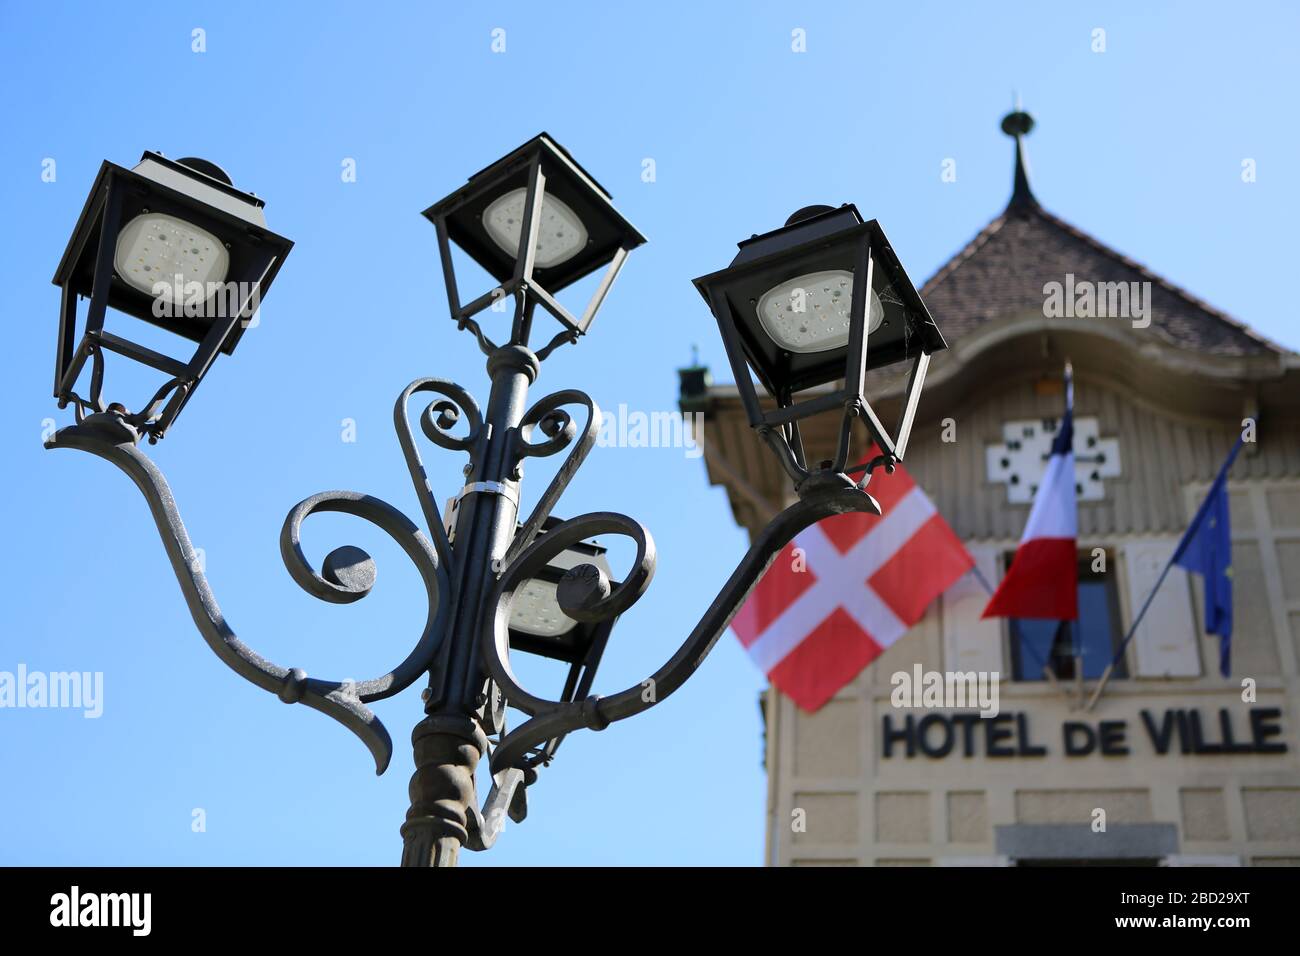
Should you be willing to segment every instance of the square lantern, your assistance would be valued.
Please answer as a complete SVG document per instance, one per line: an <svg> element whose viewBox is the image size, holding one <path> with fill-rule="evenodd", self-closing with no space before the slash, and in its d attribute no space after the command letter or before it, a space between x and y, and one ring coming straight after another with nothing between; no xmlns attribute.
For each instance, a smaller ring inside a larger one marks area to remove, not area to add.
<svg viewBox="0 0 1300 956"><path fill-rule="evenodd" d="M567 570L586 563L596 566L610 578L612 587L616 587L604 547L594 542L581 541L572 545L550 560L538 574L518 587L512 601L509 622L509 638L512 651L533 654L568 663L576 669L584 664L593 674L614 621L610 620L591 623L578 621L569 617L561 610L557 597L557 586ZM548 518L539 534L539 538L558 523L558 519Z"/></svg>
<svg viewBox="0 0 1300 956"><path fill-rule="evenodd" d="M63 290L54 389L62 405L70 401L102 410L103 352L113 352L161 371L172 378L134 418L155 440L166 431L220 351L230 355L293 244L266 228L262 199L236 189L219 166L197 158L172 159L147 151L132 170L104 161L52 282ZM199 343L189 360L172 358L104 329L105 315L109 308ZM88 359L95 363L89 400L76 395L74 387ZM89 298L84 333L77 339L77 298ZM169 392L172 397L158 418L150 418Z"/></svg>
<svg viewBox="0 0 1300 956"><path fill-rule="evenodd" d="M596 673L617 617L595 622L579 622L567 616L560 608L557 597L557 586L567 570L586 563L598 567L610 580L611 588L618 588L605 555L606 549L593 541L578 541L551 559L541 571L516 589L510 609L509 626L509 643L511 652L533 654L568 664L569 668L559 700L569 702L583 700L590 695ZM553 757L563 739L563 735L545 742L528 757L528 766L544 765ZM538 534L538 539L561 521L552 517L546 520Z"/></svg>
<svg viewBox="0 0 1300 956"><path fill-rule="evenodd" d="M876 220L864 222L853 204L838 207L816 206L797 211L782 228L739 242L739 252L728 268L693 280L717 320L737 387L752 427L785 428L810 415L856 405L883 454L902 459L931 353L947 345ZM867 371L908 361L913 365L897 433L891 437L868 402L863 388ZM776 401L776 409L762 409L749 369ZM796 402L796 394L831 382L842 383L831 390Z"/></svg>
<svg viewBox="0 0 1300 956"><path fill-rule="evenodd" d="M462 324L498 300L522 290L538 302L575 336L585 333L630 251L646 241L613 207L610 194L546 133L542 133L470 178L466 185L422 213L435 225L452 317ZM451 258L452 241L500 284L462 306ZM563 289L604 266L607 270L581 317L575 316L554 298Z"/></svg>

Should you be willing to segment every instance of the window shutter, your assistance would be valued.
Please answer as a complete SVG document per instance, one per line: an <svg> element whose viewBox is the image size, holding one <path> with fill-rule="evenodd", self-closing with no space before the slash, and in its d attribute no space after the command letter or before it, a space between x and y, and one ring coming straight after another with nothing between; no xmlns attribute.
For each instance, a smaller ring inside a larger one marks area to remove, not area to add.
<svg viewBox="0 0 1300 956"><path fill-rule="evenodd" d="M942 596L942 624L945 666L947 670L965 672L973 671L996 672L1006 677L1007 673L1003 665L1002 621L996 618L980 620L990 596L974 573L967 573ZM995 587L1000 578L997 547L968 543L967 548L986 580Z"/></svg>
<svg viewBox="0 0 1300 956"><path fill-rule="evenodd" d="M1196 625L1193 616L1187 572L1173 566L1162 584L1132 641L1135 657L1135 677L1199 677L1202 673ZM1130 609L1127 625L1131 625L1176 547L1176 542L1165 540L1148 540L1127 543L1123 550Z"/></svg>

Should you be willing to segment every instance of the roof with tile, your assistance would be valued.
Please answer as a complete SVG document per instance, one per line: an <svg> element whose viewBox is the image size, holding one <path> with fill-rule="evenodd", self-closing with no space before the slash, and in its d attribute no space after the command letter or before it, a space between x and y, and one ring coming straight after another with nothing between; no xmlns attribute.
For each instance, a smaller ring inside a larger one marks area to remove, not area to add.
<svg viewBox="0 0 1300 956"><path fill-rule="evenodd" d="M1224 356L1290 352L1237 321L1042 208L1031 192L1024 164L1021 136L1028 129L1014 129L1017 146L1015 188L1009 206L921 287L920 294L950 343L989 321L1044 309L1046 283L1065 283L1067 274L1073 274L1076 282L1151 282L1151 326L1143 332L1160 337L1173 346Z"/></svg>

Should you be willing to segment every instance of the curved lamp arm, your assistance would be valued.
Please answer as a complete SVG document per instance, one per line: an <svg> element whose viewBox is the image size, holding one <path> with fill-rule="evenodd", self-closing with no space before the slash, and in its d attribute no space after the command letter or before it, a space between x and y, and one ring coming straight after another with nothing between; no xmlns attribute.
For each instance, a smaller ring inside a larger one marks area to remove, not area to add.
<svg viewBox="0 0 1300 956"><path fill-rule="evenodd" d="M609 512L590 513L561 523L525 549L500 575L485 612L481 641L482 661L510 705L531 717L505 736L491 754L491 768L494 774L521 767L528 752L539 744L585 726L597 730L653 707L679 688L697 669L781 550L804 529L831 515L852 512L881 514L878 503L849 477L828 470L815 473L799 486L800 500L780 513L763 529L703 616L675 654L649 678L610 697L593 696L581 701L555 701L534 696L520 685L509 664L509 608L515 590L542 568L552 557L583 538L599 534L620 534L632 538L637 546L636 562L625 580L613 589L603 572L589 564L570 569L556 591L561 610L577 620L600 621L621 613L637 601L649 585L656 564L653 539L642 525L623 515Z"/></svg>
<svg viewBox="0 0 1300 956"><path fill-rule="evenodd" d="M336 511L358 516L381 528L400 545L419 570L428 594L428 615L418 643L403 662L382 677L358 683L309 678L301 668L284 668L267 661L238 639L219 608L179 514L173 494L160 470L135 444L138 434L114 411L89 416L82 423L59 430L45 447L80 449L111 462L131 478L144 495L196 626L214 653L234 671L287 703L300 702L339 721L362 740L375 758L377 774L383 774L392 756L392 741L385 727L365 704L397 694L425 671L444 633L445 595L449 593L446 571L425 535L396 508L379 499L351 492L327 492L307 498L288 513L281 535L281 552L291 576L310 594L333 603L352 603L368 594L374 581L375 563L360 548L338 548L325 559L325 577L313 570L302 551L299 534L302 521L316 511Z"/></svg>
<svg viewBox="0 0 1300 956"><path fill-rule="evenodd" d="M516 823L522 822L526 816L525 782L528 771L516 768L508 768L494 774L493 785L481 811L471 804L466 828L468 837L465 847L473 851L489 850L502 832L507 814Z"/></svg>

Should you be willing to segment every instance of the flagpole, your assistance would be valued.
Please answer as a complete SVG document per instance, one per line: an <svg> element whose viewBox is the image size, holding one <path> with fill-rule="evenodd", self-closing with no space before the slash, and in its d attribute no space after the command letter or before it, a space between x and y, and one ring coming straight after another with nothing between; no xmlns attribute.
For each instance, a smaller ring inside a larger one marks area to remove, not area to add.
<svg viewBox="0 0 1300 956"><path fill-rule="evenodd" d="M1043 674L1056 690L1060 692L1069 703L1070 698L1068 694L1059 682L1055 674L1048 664L1033 654L1041 665ZM972 566L971 571L990 597L996 592L991 585L977 564ZM1032 647L1026 642L1022 642L1022 647L1032 652Z"/></svg>
<svg viewBox="0 0 1300 956"><path fill-rule="evenodd" d="M1075 705L1080 708L1085 707L1084 667L1081 634L1079 628L1074 627L1071 634L1071 643L1076 699ZM1064 627L1068 626L1068 621L1061 621L1059 626Z"/></svg>
<svg viewBox="0 0 1300 956"><path fill-rule="evenodd" d="M1174 564L1178 551L1174 551L1171 555L1156 583L1150 592L1113 658L1106 668L1085 709L1091 711L1107 684L1115 667L1124 654L1128 644L1135 634L1153 600Z"/></svg>
<svg viewBox="0 0 1300 956"><path fill-rule="evenodd" d="M1071 705L1080 707L1084 705L1085 692L1084 685L1084 668L1081 633L1077 627L1073 629L1072 642L1072 651L1075 691L1078 699ZM1068 415L1072 415L1074 402L1074 388L1072 362L1067 355L1064 370L1064 382L1066 393L1066 407ZM1073 463L1073 448L1071 442L1070 455ZM1060 626L1067 626L1067 621L1061 621ZM1077 500L1075 506L1077 512Z"/></svg>
<svg viewBox="0 0 1300 956"><path fill-rule="evenodd" d="M1104 672L1098 685L1087 704L1086 710L1091 711L1095 705L1119 661L1157 593L1180 554L1184 544L1192 533L1198 529L1204 513L1204 502L1194 516L1191 524L1174 550L1125 637L1121 643L1115 656ZM1243 437L1239 436L1211 486L1205 502L1210 500L1216 486L1225 481L1228 473L1243 443Z"/></svg>

